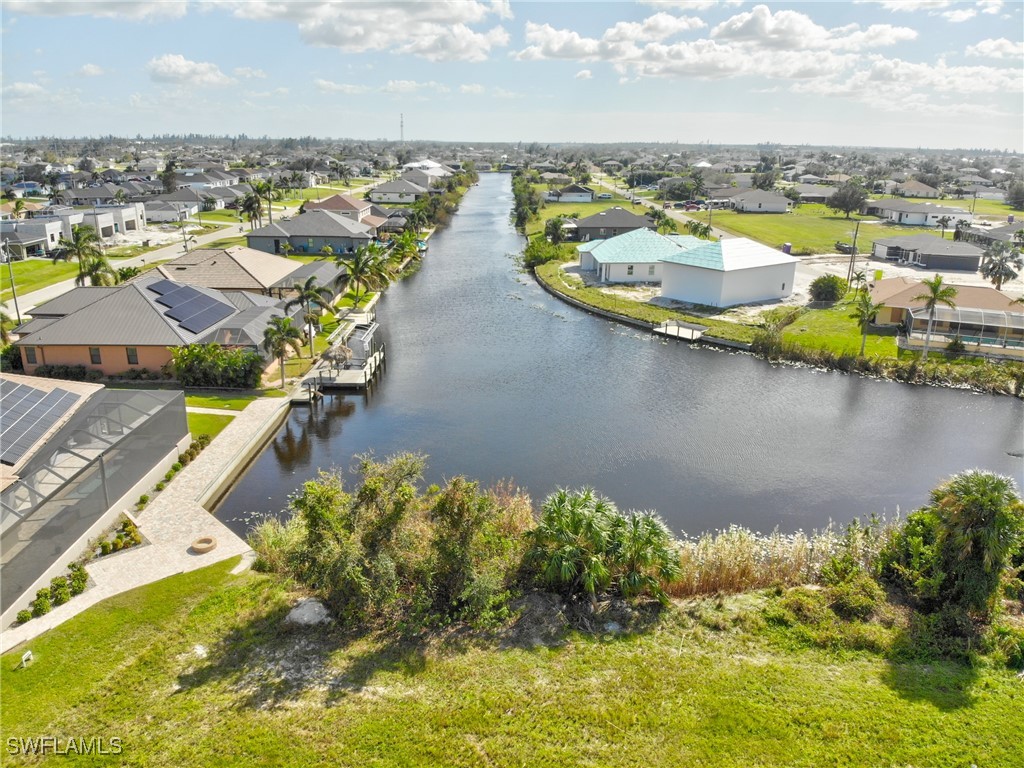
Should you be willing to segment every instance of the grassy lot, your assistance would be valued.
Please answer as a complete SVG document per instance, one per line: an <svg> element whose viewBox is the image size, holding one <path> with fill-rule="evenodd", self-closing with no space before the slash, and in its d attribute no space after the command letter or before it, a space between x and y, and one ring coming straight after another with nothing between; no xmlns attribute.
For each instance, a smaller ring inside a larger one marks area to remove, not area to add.
<svg viewBox="0 0 1024 768"><path fill-rule="evenodd" d="M557 216L573 216L578 214L578 218L584 218L616 206L632 210L639 215L646 209L639 207L631 207L628 201L618 197L611 200L602 200L591 203L554 203L546 202L540 210L538 218L529 222L526 227L527 237L543 231L545 222Z"/></svg>
<svg viewBox="0 0 1024 768"><path fill-rule="evenodd" d="M21 261L11 262L14 274L14 283L19 296L23 296L35 291L64 280L76 277L79 270L77 262L59 262L55 264L48 259L28 259ZM10 274L7 265L0 265L0 296L6 303L12 296Z"/></svg>
<svg viewBox="0 0 1024 768"><path fill-rule="evenodd" d="M28 668L15 670L21 650L4 655L0 672L5 704L0 721L5 739L49 734L120 737L125 751L118 761L155 767L190 765L277 765L622 766L1017 765L1024 726L1020 717L1020 684L1010 672L945 663L892 663L868 652L830 652L787 644L742 606L756 595L697 603L669 612L646 634L614 638L571 634L558 646L515 644L505 649L450 637L445 643L404 642L376 636L352 638L333 628L282 631L281 619L295 599L276 580L254 574L229 575L234 560L151 584L101 603L31 642L35 660Z"/></svg>
<svg viewBox="0 0 1024 768"><path fill-rule="evenodd" d="M193 439L201 434L208 434L212 437L216 437L233 419L235 415L220 415L200 413L187 413L187 419L189 430L192 435Z"/></svg>
<svg viewBox="0 0 1024 768"><path fill-rule="evenodd" d="M854 214L849 220L828 210L823 204L804 204L787 214L759 214L720 210L710 212L712 225L737 236L749 237L771 247L780 248L787 242L792 244L794 254L813 253L835 253L835 241L851 242L857 219L870 223L861 225L858 240L858 251L869 252L872 243L876 238L936 232L933 228L916 228L882 223L876 218ZM687 213L687 215L704 222L708 221L709 211Z"/></svg>
<svg viewBox="0 0 1024 768"><path fill-rule="evenodd" d="M951 198L937 199L907 197L909 198L893 198L918 203L929 203L952 208L958 208L969 211L973 206L975 215L988 216L1004 216L1011 214L1021 215L1021 211L1016 211L1009 205L1002 201L980 198L976 200L968 196L962 199Z"/></svg>
<svg viewBox="0 0 1024 768"><path fill-rule="evenodd" d="M860 328L856 320L850 316L852 312L851 303L843 302L831 308L807 310L793 323L784 330L783 337L784 341L792 341L806 347L829 349L838 353L859 353L862 336ZM890 329L884 333L869 330L865 348L865 357L897 357L897 348L895 332Z"/></svg>
<svg viewBox="0 0 1024 768"><path fill-rule="evenodd" d="M241 236L229 237L217 240L203 245L202 248L207 249L224 249L236 246L245 246L247 241L244 235Z"/></svg>
<svg viewBox="0 0 1024 768"><path fill-rule="evenodd" d="M211 391L204 391L197 393L186 392L186 406L199 407L241 411L251 402L261 396L262 392L250 393L240 393L229 389L221 392Z"/></svg>

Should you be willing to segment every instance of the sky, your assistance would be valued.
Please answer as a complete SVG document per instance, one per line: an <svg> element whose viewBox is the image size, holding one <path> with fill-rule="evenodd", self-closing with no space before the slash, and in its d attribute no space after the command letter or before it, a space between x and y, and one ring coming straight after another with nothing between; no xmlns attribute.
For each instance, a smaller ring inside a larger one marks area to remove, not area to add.
<svg viewBox="0 0 1024 768"><path fill-rule="evenodd" d="M1024 150L1024 0L868 0L768 3L727 0L641 0L637 2L518 2L507 0L422 0L411 2L336 0L1 0L2 106L0 133L7 137L198 134L497 142L666 142L728 144L760 143Z"/></svg>

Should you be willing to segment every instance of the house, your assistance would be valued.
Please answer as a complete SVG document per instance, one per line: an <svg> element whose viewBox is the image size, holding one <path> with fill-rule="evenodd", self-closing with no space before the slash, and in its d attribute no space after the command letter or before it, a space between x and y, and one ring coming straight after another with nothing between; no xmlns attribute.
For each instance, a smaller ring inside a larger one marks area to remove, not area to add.
<svg viewBox="0 0 1024 768"><path fill-rule="evenodd" d="M403 180L408 181L427 190L439 187L444 184L444 179L452 175L452 172L442 166L437 167L419 168L413 168L402 173L400 177Z"/></svg>
<svg viewBox="0 0 1024 768"><path fill-rule="evenodd" d="M940 220L944 220L946 228L955 228L958 222L962 221L969 225L973 220L973 214L964 209L900 200L867 200L860 210L864 214L877 216L893 223L914 226L923 226L942 227Z"/></svg>
<svg viewBox="0 0 1024 768"><path fill-rule="evenodd" d="M964 344L969 353L1018 359L1024 358L1024 310L1014 297L991 287L981 286L953 285L957 292L954 301L956 307L936 306L932 329L931 349L939 349L957 336ZM875 324L888 327L899 326L907 333L900 340L900 347L922 350L929 320L924 298L917 298L928 292L921 281L907 277L896 277L877 281L870 286L871 302L885 304L876 315Z"/></svg>
<svg viewBox="0 0 1024 768"><path fill-rule="evenodd" d="M642 228L656 230L657 226L653 219L648 216L637 215L619 206L616 206L576 221L577 238L581 241L585 241L610 238L620 234Z"/></svg>
<svg viewBox="0 0 1024 768"><path fill-rule="evenodd" d="M822 183L836 186L840 186L850 180L851 176L841 173L837 173L835 174L829 174L821 179Z"/></svg>
<svg viewBox="0 0 1024 768"><path fill-rule="evenodd" d="M595 193L592 189L582 185L576 184L571 184L556 190L552 190L547 193L547 199L550 201L566 203L584 203L593 202Z"/></svg>
<svg viewBox="0 0 1024 768"><path fill-rule="evenodd" d="M670 235L665 236L644 227L606 239L593 240L577 245L581 270L596 272L600 281L621 283L642 282L659 283L662 278L662 258L676 253L681 249L696 247L705 242L691 236Z"/></svg>
<svg viewBox="0 0 1024 768"><path fill-rule="evenodd" d="M662 257L663 267L661 296L683 302L721 307L783 299L792 294L798 259L794 257L745 238L729 238L721 241L709 242Z"/></svg>
<svg viewBox="0 0 1024 768"><path fill-rule="evenodd" d="M247 243L250 248L269 253L282 253L283 245L288 244L295 253L319 253L329 246L334 254L352 253L358 248L371 242L375 237L375 229L367 224L355 221L337 212L325 210L312 210L287 220L280 220L246 234Z"/></svg>
<svg viewBox="0 0 1024 768"><path fill-rule="evenodd" d="M97 384L56 380L5 373L0 385L0 411L4 412L3 440L0 444L0 506L4 510L0 547L0 626L8 627L19 611L26 608L36 593L82 554L89 543L114 524L120 514L151 488L154 481L168 471L189 442L184 395L179 391L109 389Z"/></svg>
<svg viewBox="0 0 1024 768"><path fill-rule="evenodd" d="M565 185L571 183L572 179L564 173L552 171L548 171L540 174L540 178L542 183L553 185Z"/></svg>
<svg viewBox="0 0 1024 768"><path fill-rule="evenodd" d="M974 243L980 246L985 247L995 242L1002 242L1016 244L1018 237L1017 233L1024 229L1024 221L1018 221L998 227L988 228L971 227L961 230L960 241Z"/></svg>
<svg viewBox="0 0 1024 768"><path fill-rule="evenodd" d="M242 246L236 246L224 249L197 248L168 262L158 265L153 271L165 278L183 284L226 291L243 291L281 297L280 291L273 290L283 283L291 285L288 280L302 265L298 262Z"/></svg>
<svg viewBox="0 0 1024 768"><path fill-rule="evenodd" d="M181 222L197 214L199 210L199 203L190 203L172 202L158 199L145 203L145 213L147 222Z"/></svg>
<svg viewBox="0 0 1024 768"><path fill-rule="evenodd" d="M815 203L824 204L837 190L833 187L815 184L806 184L802 183L795 186L801 203Z"/></svg>
<svg viewBox="0 0 1024 768"><path fill-rule="evenodd" d="M904 263L929 269L977 271L984 249L969 242L949 240L927 234L919 234L876 239L873 244L872 255L877 259Z"/></svg>
<svg viewBox="0 0 1024 768"><path fill-rule="evenodd" d="M49 256L58 248L62 233L61 220L13 220L5 219L0 222L0 239L6 252L11 254L14 259Z"/></svg>
<svg viewBox="0 0 1024 768"><path fill-rule="evenodd" d="M412 203L429 193L426 188L403 179L399 179L379 185L370 191L370 201L377 203Z"/></svg>
<svg viewBox="0 0 1024 768"><path fill-rule="evenodd" d="M764 190L754 189L748 191L744 191L732 196L732 208L738 212L749 213L784 213L788 212L791 201L787 198L776 193Z"/></svg>
<svg viewBox="0 0 1024 768"><path fill-rule="evenodd" d="M196 343L210 343L218 331L237 329L239 312L258 306L265 325L272 314L283 315L278 299L240 292L227 292L187 285L166 279L160 274L147 273L137 280L117 286L76 288L33 309L32 320L16 328L20 338L14 343L20 350L25 371L32 374L39 365L82 365L105 376L118 375L130 369L160 370L171 361L170 348Z"/></svg>
<svg viewBox="0 0 1024 768"><path fill-rule="evenodd" d="M896 193L905 197L915 197L936 199L942 196L938 189L913 179L911 179L899 184L896 188Z"/></svg>
<svg viewBox="0 0 1024 768"><path fill-rule="evenodd" d="M368 226L376 233L390 219L390 211L378 207L368 201L341 194L337 194L320 201L307 201L304 206L304 211L309 212L315 210L327 210Z"/></svg>

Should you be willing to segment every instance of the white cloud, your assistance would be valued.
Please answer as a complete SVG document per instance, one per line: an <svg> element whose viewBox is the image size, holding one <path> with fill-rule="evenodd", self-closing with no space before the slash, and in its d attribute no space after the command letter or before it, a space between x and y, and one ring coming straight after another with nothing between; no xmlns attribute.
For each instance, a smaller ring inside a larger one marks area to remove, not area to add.
<svg viewBox="0 0 1024 768"><path fill-rule="evenodd" d="M140 20L153 19L181 18L186 15L188 8L188 0L155 0L151 2L126 0L4 0L4 9L5 15L23 14L45 16L91 16L103 18L123 18Z"/></svg>
<svg viewBox="0 0 1024 768"><path fill-rule="evenodd" d="M359 85L338 83L323 79L315 79L314 84L320 91L327 92L342 93L352 95L360 94L368 92L370 88L364 85Z"/></svg>
<svg viewBox="0 0 1024 768"><path fill-rule="evenodd" d="M338 2L331 0L308 0L299 4L267 0L215 0L217 7L225 8L241 18L291 22L296 24L303 41L313 45L337 48L347 53L359 53L369 51L392 51L414 55L433 61L485 61L493 49L508 45L508 34L500 25L481 32L471 28L493 18L508 19L512 17L508 0L493 0L489 3L478 0L439 0L413 3L402 0L378 0L372 3Z"/></svg>
<svg viewBox="0 0 1024 768"><path fill-rule="evenodd" d="M4 86L0 92L5 99L18 100L27 99L42 95L46 90L38 83L17 82Z"/></svg>
<svg viewBox="0 0 1024 768"><path fill-rule="evenodd" d="M261 69L249 67L237 67L233 69L233 74L237 77L245 79L263 79L267 77L266 73Z"/></svg>
<svg viewBox="0 0 1024 768"><path fill-rule="evenodd" d="M782 10L773 14L766 5L758 5L751 11L738 14L716 26L711 32L712 38L749 43L753 45L791 50L810 49L823 49L859 50L891 45L916 38L918 33L911 28L886 25L873 25L861 31L858 24L852 24L829 30L817 24L806 14L790 10Z"/></svg>
<svg viewBox="0 0 1024 768"><path fill-rule="evenodd" d="M450 90L445 86L435 81L423 82L419 82L412 80L389 80L386 85L381 88L381 92L392 94L410 94L425 90L432 90L438 93L446 93Z"/></svg>
<svg viewBox="0 0 1024 768"><path fill-rule="evenodd" d="M103 75L104 71L100 66L90 63L85 63L77 72L77 74L84 77L93 77Z"/></svg>
<svg viewBox="0 0 1024 768"><path fill-rule="evenodd" d="M997 14L1003 8L1003 0L978 0L977 6L982 9L981 13L988 14Z"/></svg>
<svg viewBox="0 0 1024 768"><path fill-rule="evenodd" d="M493 93L496 98L503 99L518 99L523 97L523 94L498 87L494 89Z"/></svg>
<svg viewBox="0 0 1024 768"><path fill-rule="evenodd" d="M953 4L953 0L854 0L859 4L877 4L888 10L893 11L912 12L921 10L934 11L948 7Z"/></svg>
<svg viewBox="0 0 1024 768"><path fill-rule="evenodd" d="M706 10L718 4L718 0L640 0L640 4L649 6L677 8L689 11L695 11Z"/></svg>
<svg viewBox="0 0 1024 768"><path fill-rule="evenodd" d="M605 32L602 39L610 42L625 41L635 41L662 40L683 32L701 28L707 26L703 20L695 17L679 17L663 12L649 17L640 22L619 22Z"/></svg>
<svg viewBox="0 0 1024 768"><path fill-rule="evenodd" d="M484 86L480 84L464 84L459 87L459 92L466 94L477 94L475 95L483 94L485 90Z"/></svg>
<svg viewBox="0 0 1024 768"><path fill-rule="evenodd" d="M1005 38L983 40L974 45L968 46L964 52L968 56L1001 59L1019 59L1024 56L1024 42L1013 42Z"/></svg>
<svg viewBox="0 0 1024 768"><path fill-rule="evenodd" d="M972 18L976 15L976 11L972 8L965 9L959 9L947 11L941 14L944 18L953 23L960 23L968 20Z"/></svg>
<svg viewBox="0 0 1024 768"><path fill-rule="evenodd" d="M592 79L592 74L591 70L587 69L583 69L576 73L575 78L579 80L587 80Z"/></svg>
<svg viewBox="0 0 1024 768"><path fill-rule="evenodd" d="M264 91L246 91L245 96L249 98L261 99L270 98L277 98L285 96L289 94L289 88L285 87L281 87Z"/></svg>
<svg viewBox="0 0 1024 768"><path fill-rule="evenodd" d="M150 60L146 66L152 79L158 82L173 83L185 83L198 86L222 86L230 84L235 81L226 75L213 63L192 61L179 54L167 54Z"/></svg>

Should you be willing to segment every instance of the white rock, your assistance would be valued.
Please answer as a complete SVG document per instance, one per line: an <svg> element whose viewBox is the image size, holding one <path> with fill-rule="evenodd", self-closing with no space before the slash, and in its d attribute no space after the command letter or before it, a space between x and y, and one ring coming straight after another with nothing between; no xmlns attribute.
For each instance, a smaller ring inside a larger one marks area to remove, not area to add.
<svg viewBox="0 0 1024 768"><path fill-rule="evenodd" d="M606 632L611 633L618 633L623 629L619 623L612 621L606 623L604 628Z"/></svg>
<svg viewBox="0 0 1024 768"><path fill-rule="evenodd" d="M309 626L331 622L332 620L326 608L317 598L306 598L299 601L286 617L285 622L302 626Z"/></svg>

